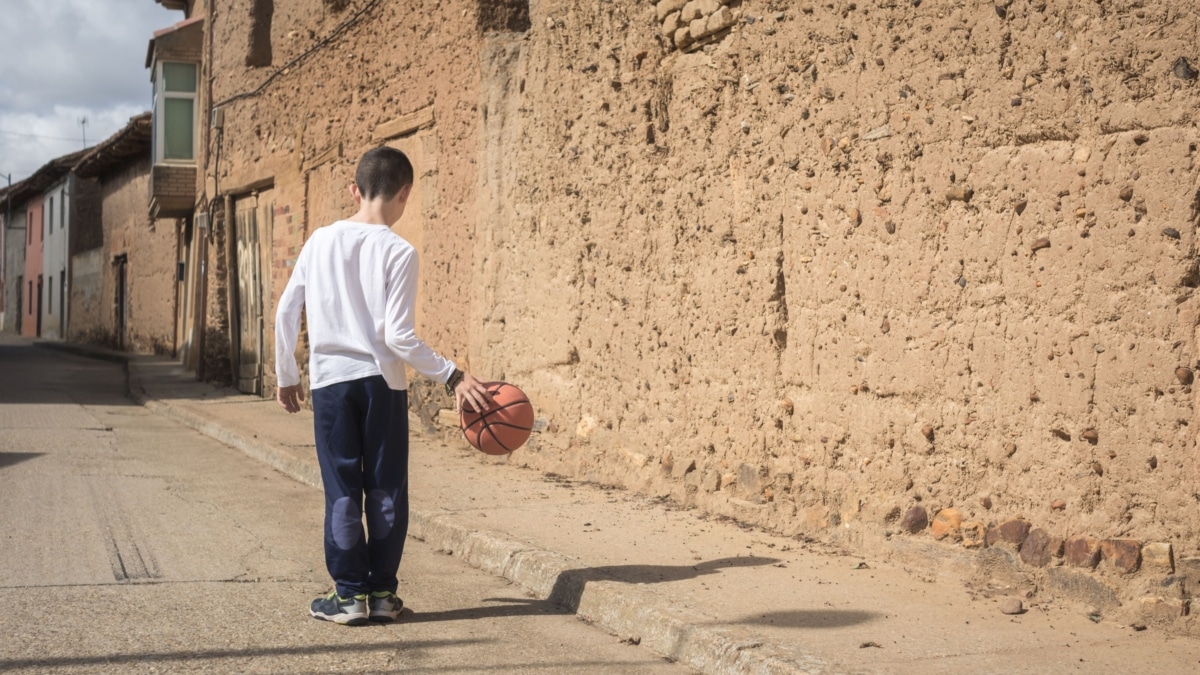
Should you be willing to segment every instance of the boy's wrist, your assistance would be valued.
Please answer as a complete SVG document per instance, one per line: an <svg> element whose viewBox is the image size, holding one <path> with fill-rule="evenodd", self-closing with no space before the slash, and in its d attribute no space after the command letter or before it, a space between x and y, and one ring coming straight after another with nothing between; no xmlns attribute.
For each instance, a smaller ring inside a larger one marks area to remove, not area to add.
<svg viewBox="0 0 1200 675"><path fill-rule="evenodd" d="M449 396L455 396L455 389L465 376L464 372L457 368L456 367L447 380L445 384L446 391Z"/></svg>

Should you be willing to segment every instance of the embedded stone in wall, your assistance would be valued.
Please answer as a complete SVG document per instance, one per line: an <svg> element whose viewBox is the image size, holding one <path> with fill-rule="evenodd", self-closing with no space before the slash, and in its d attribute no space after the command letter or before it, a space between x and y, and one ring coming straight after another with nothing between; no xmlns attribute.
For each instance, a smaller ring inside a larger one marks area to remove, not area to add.
<svg viewBox="0 0 1200 675"><path fill-rule="evenodd" d="M1098 564L1100 557L1100 543L1095 538L1084 535L1077 535L1066 539L1064 554L1067 564L1077 567L1093 568Z"/></svg>
<svg viewBox="0 0 1200 675"><path fill-rule="evenodd" d="M1018 547L1024 542L1030 531L1030 524L1025 520L1015 519L1006 522L988 531L986 539L988 547L1000 544L1009 544Z"/></svg>
<svg viewBox="0 0 1200 675"><path fill-rule="evenodd" d="M665 20L669 14L682 10L686 4L688 4L687 0L662 0L656 4L657 17L659 21Z"/></svg>
<svg viewBox="0 0 1200 675"><path fill-rule="evenodd" d="M1139 599L1138 605L1139 615L1145 620L1156 622L1169 622L1188 614L1190 604L1187 600L1175 599L1168 599L1152 596L1147 596Z"/></svg>
<svg viewBox="0 0 1200 675"><path fill-rule="evenodd" d="M685 26L681 19L681 13L677 11L667 15L663 21L662 28L662 32L663 36L673 41L677 31Z"/></svg>
<svg viewBox="0 0 1200 675"><path fill-rule="evenodd" d="M660 22L663 36L671 39L675 47L681 50L701 44L708 44L736 23L736 15L727 5L728 0L662 0L655 5L657 20Z"/></svg>
<svg viewBox="0 0 1200 675"><path fill-rule="evenodd" d="M1174 572L1174 566L1172 546L1170 543L1161 542L1147 544L1142 547L1141 555L1143 568L1163 573L1170 574Z"/></svg>
<svg viewBox="0 0 1200 675"><path fill-rule="evenodd" d="M1051 561L1052 557L1062 554L1063 544L1061 539L1051 537L1045 530L1039 528L1031 531L1022 544L1020 550L1020 556L1023 562L1031 566L1044 567Z"/></svg>
<svg viewBox="0 0 1200 675"><path fill-rule="evenodd" d="M922 506L915 506L908 510L904 515L900 522L900 527L905 531L915 534L925 529L929 523L927 512Z"/></svg>
<svg viewBox="0 0 1200 675"><path fill-rule="evenodd" d="M1141 547L1139 541L1131 539L1106 539L1101 541L1100 548L1103 559L1116 570L1122 573L1132 573L1138 569L1141 561Z"/></svg>
<svg viewBox="0 0 1200 675"><path fill-rule="evenodd" d="M968 548L981 548L985 545L986 537L986 527L982 522L976 521L970 521L962 524L961 530L962 542L963 547Z"/></svg>
<svg viewBox="0 0 1200 675"><path fill-rule="evenodd" d="M954 508L948 508L940 511L935 515L932 525L932 533L935 539L942 539L948 536L955 538L959 537L962 525L962 516L961 512Z"/></svg>

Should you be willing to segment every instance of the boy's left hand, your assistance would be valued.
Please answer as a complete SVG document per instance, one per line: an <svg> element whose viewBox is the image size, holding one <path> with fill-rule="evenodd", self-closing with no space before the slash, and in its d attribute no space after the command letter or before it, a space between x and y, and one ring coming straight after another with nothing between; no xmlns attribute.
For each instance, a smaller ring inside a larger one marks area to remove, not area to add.
<svg viewBox="0 0 1200 675"><path fill-rule="evenodd" d="M297 413L300 409L300 404L304 399L304 395L302 385L298 384L293 386L283 387L277 387L277 399L281 406L289 413Z"/></svg>

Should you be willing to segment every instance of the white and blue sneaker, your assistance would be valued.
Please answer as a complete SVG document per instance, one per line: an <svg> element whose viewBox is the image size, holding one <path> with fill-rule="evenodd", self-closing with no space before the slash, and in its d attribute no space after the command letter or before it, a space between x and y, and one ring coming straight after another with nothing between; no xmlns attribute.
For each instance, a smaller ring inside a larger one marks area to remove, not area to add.
<svg viewBox="0 0 1200 675"><path fill-rule="evenodd" d="M394 592L376 591L370 594L367 601L369 610L369 620L376 622L392 622L397 620L403 608L403 602Z"/></svg>
<svg viewBox="0 0 1200 675"><path fill-rule="evenodd" d="M334 591L328 596L315 599L311 604L310 613L312 617L321 620L329 621L343 625L357 626L366 624L369 619L367 604L367 596L362 594L353 596L349 598L342 598Z"/></svg>

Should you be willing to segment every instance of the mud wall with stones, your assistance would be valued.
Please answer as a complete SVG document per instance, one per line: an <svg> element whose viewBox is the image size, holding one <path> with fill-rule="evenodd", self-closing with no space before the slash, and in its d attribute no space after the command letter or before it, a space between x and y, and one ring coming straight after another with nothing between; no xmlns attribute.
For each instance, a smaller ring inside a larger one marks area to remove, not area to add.
<svg viewBox="0 0 1200 675"><path fill-rule="evenodd" d="M834 3L710 2L734 18L730 28L683 37L673 12L696 13L696 3L544 1L532 4L527 34L495 37L483 49L483 113L473 363L528 388L546 427L513 461L595 481L620 484L790 533L821 533L863 543L908 529L921 530L942 509L957 509L951 540L1022 517L1050 537L1079 536L1172 544L1176 559L1200 553L1195 430L1198 310L1196 233L1200 220L1197 9L1190 3L1057 1Z"/></svg>
<svg viewBox="0 0 1200 675"><path fill-rule="evenodd" d="M176 338L174 331L176 299L176 224L174 219L151 219L148 213L150 163L148 158L113 170L111 174L101 180L101 214L104 244L101 265L103 280L101 287L102 326L115 340L118 327L117 272L116 257L126 256L124 335L119 340L126 350L142 353L173 354Z"/></svg>
<svg viewBox="0 0 1200 675"><path fill-rule="evenodd" d="M465 364L472 239L474 228L480 35L487 21L521 24L521 14L500 7L482 19L478 1L398 3L367 0L348 2L314 0L276 5L268 17L249 0L214 0L213 36L211 101L224 112L223 129L209 135L200 184L208 196L240 196L268 186L274 206L272 231L260 230L261 245L270 249L270 265L264 290L268 345L272 344L275 307L304 241L315 228L354 214L355 206L348 191L360 153L381 143L401 147L416 159L417 187L413 206L395 228L422 253L419 334L440 352ZM273 372L273 352L268 348L266 371ZM298 358L306 371L305 355Z"/></svg>

